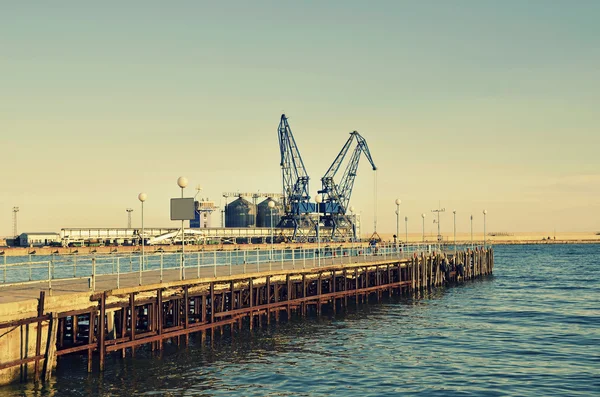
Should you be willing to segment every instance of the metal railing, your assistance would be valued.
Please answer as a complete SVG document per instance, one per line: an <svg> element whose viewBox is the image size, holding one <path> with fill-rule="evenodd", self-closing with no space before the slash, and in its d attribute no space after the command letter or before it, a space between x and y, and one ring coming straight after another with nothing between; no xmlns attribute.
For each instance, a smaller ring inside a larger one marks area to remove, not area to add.
<svg viewBox="0 0 600 397"><path fill-rule="evenodd" d="M0 286L17 285L38 282L46 282L51 290L53 281L83 279L89 279L90 289L95 290L96 276L115 275L118 289L122 276L137 277L141 286L145 276L151 274L161 282L165 280L165 273L170 272L170 280L173 281L173 270L178 269L178 280L205 277L215 277L219 275L243 274L250 272L270 271L280 268L302 269L329 266L337 264L367 262L397 258L402 259L416 253L444 250L450 251L471 249L471 244L457 246L451 245L442 246L435 244L401 244L397 247L395 243L380 243L376 247L357 243L356 246L309 248L276 247L264 249L211 250L193 252L151 253L145 255L142 262L142 254L66 255L34 256L24 257L12 257L11 263L7 263L7 256L4 257L0 269L1 273Z"/></svg>

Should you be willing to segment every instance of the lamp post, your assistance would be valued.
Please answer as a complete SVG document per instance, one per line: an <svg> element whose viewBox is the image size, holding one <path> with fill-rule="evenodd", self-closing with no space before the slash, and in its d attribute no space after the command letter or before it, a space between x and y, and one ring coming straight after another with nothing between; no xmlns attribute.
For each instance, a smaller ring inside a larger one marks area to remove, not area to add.
<svg viewBox="0 0 600 397"><path fill-rule="evenodd" d="M422 241L425 242L425 218L426 214L424 213L421 214L422 218Z"/></svg>
<svg viewBox="0 0 600 397"><path fill-rule="evenodd" d="M454 226L453 224L454 232L454 250L456 253L456 210L453 210Z"/></svg>
<svg viewBox="0 0 600 397"><path fill-rule="evenodd" d="M354 243L356 238L355 233L356 229L355 222L356 220L354 216L354 212L355 210L353 206L352 205L349 209L350 212L352 217L352 222L353 228L351 240L351 256L355 255L354 254Z"/></svg>
<svg viewBox="0 0 600 397"><path fill-rule="evenodd" d="M408 218L409 217L405 216L405 239L407 245L408 243Z"/></svg>
<svg viewBox="0 0 600 397"><path fill-rule="evenodd" d="M184 224L184 220L181 221L182 239L182 254L180 268L180 273L181 279L185 279L185 269L184 271L185 265L185 237ZM188 186L188 181L186 177L181 176L177 179L177 183L181 190L181 198L184 199L184 188Z"/></svg>
<svg viewBox="0 0 600 397"><path fill-rule="evenodd" d="M396 231L396 252L399 252L399 231L400 213L400 209L401 199L397 198L395 201L395 203L397 207L396 213L397 217L396 222L397 220Z"/></svg>
<svg viewBox="0 0 600 397"><path fill-rule="evenodd" d="M439 245L442 241L441 231L440 224L440 214L441 212L445 212L445 208L440 208L438 204L438 209L432 210L430 211L436 213L437 213L437 222L436 222L435 218L433 223L437 223L437 228L438 230L437 239Z"/></svg>
<svg viewBox="0 0 600 397"><path fill-rule="evenodd" d="M271 257L271 261L273 261L273 246L274 238L273 219L273 210L275 206L275 202L271 199L268 203L268 206L270 210L270 216L271 236L271 251L270 255Z"/></svg>
<svg viewBox="0 0 600 397"><path fill-rule="evenodd" d="M318 253L318 265L320 268L320 262L321 264L320 257L320 207L320 203L322 203L323 199L322 195L318 193L315 197L315 202L317 203L316 207L317 217L317 233Z"/></svg>
<svg viewBox="0 0 600 397"><path fill-rule="evenodd" d="M470 222L471 238L471 249L472 251L474 247L473 244L473 215L471 215L470 218Z"/></svg>
<svg viewBox="0 0 600 397"><path fill-rule="evenodd" d="M144 238L145 234L144 227L144 203L147 198L147 193L139 193L138 198L141 203L141 228L142 226L141 239L142 248L141 255L141 262L139 272L139 285L142 285L142 273L145 261L145 243Z"/></svg>
<svg viewBox="0 0 600 397"><path fill-rule="evenodd" d="M487 210L484 209L483 211L484 219L484 250L486 247L486 220Z"/></svg>

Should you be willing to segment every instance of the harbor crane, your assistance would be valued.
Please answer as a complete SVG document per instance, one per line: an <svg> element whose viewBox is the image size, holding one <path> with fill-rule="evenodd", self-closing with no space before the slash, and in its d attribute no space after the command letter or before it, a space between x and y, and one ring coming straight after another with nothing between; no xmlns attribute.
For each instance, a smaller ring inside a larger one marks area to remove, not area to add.
<svg viewBox="0 0 600 397"><path fill-rule="evenodd" d="M321 220L325 227L329 227L333 230L331 236L332 240L347 238L348 234L351 232L353 238L356 238L356 226L351 218L346 215L349 209L349 204L361 156L364 152L372 167L373 171L377 170L371 155L366 141L357 131L353 131L343 147L325 174L321 179L322 183L322 189L317 192L323 195L323 202L319 205L318 212L323 214ZM356 146L347 165L339 184L336 183L334 179L344 159L350 148L356 140Z"/></svg>
<svg viewBox="0 0 600 397"><path fill-rule="evenodd" d="M312 226L312 222L306 214L311 213L315 211L315 205L309 202L310 198L309 191L309 178L286 116L282 113L278 129L278 133L281 159L280 164L282 172L283 190L283 202L284 214L281 218L278 227L294 229L293 236L293 241L300 240L298 233L303 233L307 226Z"/></svg>

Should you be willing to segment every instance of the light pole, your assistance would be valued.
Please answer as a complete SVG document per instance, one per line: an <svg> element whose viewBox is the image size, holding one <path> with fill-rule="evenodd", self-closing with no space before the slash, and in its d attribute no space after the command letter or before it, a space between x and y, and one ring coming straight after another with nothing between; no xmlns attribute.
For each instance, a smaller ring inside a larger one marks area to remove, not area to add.
<svg viewBox="0 0 600 397"><path fill-rule="evenodd" d="M440 225L440 214L441 212L445 212L445 208L439 208L439 205L437 210L431 210L431 212L437 213L437 226L438 230L437 239L438 243L441 243L442 238L441 234ZM435 223L436 223L435 219L434 222Z"/></svg>
<svg viewBox="0 0 600 397"><path fill-rule="evenodd" d="M142 228L141 237L142 250L141 261L139 272L139 285L142 285L142 273L145 261L145 254L144 250L145 246L144 235L145 237L144 224L144 203L147 198L147 194L145 193L139 193L138 198L141 203L141 224Z"/></svg>
<svg viewBox="0 0 600 397"><path fill-rule="evenodd" d="M397 198L395 201L395 203L397 207L396 213L397 217L396 221L397 225L396 230L396 252L399 252L399 231L400 213L400 209L401 199Z"/></svg>
<svg viewBox="0 0 600 397"><path fill-rule="evenodd" d="M408 218L409 217L405 216L405 239L407 245L408 243Z"/></svg>
<svg viewBox="0 0 600 397"><path fill-rule="evenodd" d="M472 251L474 247L473 244L473 215L471 215L470 218L470 222L471 238L471 249Z"/></svg>
<svg viewBox="0 0 600 397"><path fill-rule="evenodd" d="M484 219L484 250L486 247L486 220L487 210L484 209L483 211Z"/></svg>
<svg viewBox="0 0 600 397"><path fill-rule="evenodd" d="M184 220L181 221L182 239L182 252L181 265L180 271L181 279L185 279L185 269L184 271L185 265L185 237L184 224ZM186 177L182 176L178 178L177 183L181 190L181 198L184 199L184 188L188 185L188 181Z"/></svg>
<svg viewBox="0 0 600 397"><path fill-rule="evenodd" d="M425 242L425 220L426 214L424 213L421 214L422 218L422 241Z"/></svg>
<svg viewBox="0 0 600 397"><path fill-rule="evenodd" d="M268 202L268 206L270 210L270 216L271 236L271 254L270 252L271 261L273 261L273 242L274 238L273 219L273 208L275 207L275 203L272 199Z"/></svg>
<svg viewBox="0 0 600 397"><path fill-rule="evenodd" d="M454 230L454 250L456 253L456 210L453 210L454 226L453 224Z"/></svg>
<svg viewBox="0 0 600 397"><path fill-rule="evenodd" d="M315 197L317 217L317 233L318 253L318 267L320 267L320 262L321 264L320 257L320 207L320 203L322 203L323 199L321 195L322 194L317 194Z"/></svg>
<svg viewBox="0 0 600 397"><path fill-rule="evenodd" d="M351 256L355 255L354 254L354 243L356 238L355 233L356 229L355 222L356 220L354 216L354 212L355 210L353 206L352 205L349 209L350 213L351 213L353 229L352 233L351 242Z"/></svg>

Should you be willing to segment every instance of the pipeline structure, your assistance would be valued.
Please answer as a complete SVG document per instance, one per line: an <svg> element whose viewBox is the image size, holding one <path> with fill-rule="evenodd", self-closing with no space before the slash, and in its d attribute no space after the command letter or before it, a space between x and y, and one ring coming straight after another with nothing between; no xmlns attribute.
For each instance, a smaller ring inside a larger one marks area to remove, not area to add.
<svg viewBox="0 0 600 397"><path fill-rule="evenodd" d="M0 310L0 384L21 380L48 380L61 356L77 354L87 356L87 369L91 372L96 369L105 370L107 355L134 355L139 348L161 351L167 340L178 345L189 343L189 334L200 333L202 342L208 337L212 341L217 333L235 332L243 327L251 329L266 323L288 319L292 316L320 315L324 306L333 312L348 305L367 302L370 296L418 295L425 290L462 283L492 274L494 265L493 248L446 253L440 252L415 254L405 259L387 258L368 263L349 263L309 269L288 269L197 279L95 292L75 298L68 295L60 297L47 297L44 291L40 292L35 315L6 322ZM21 335L21 345L16 346L17 335ZM22 335L28 335L25 343Z"/></svg>

